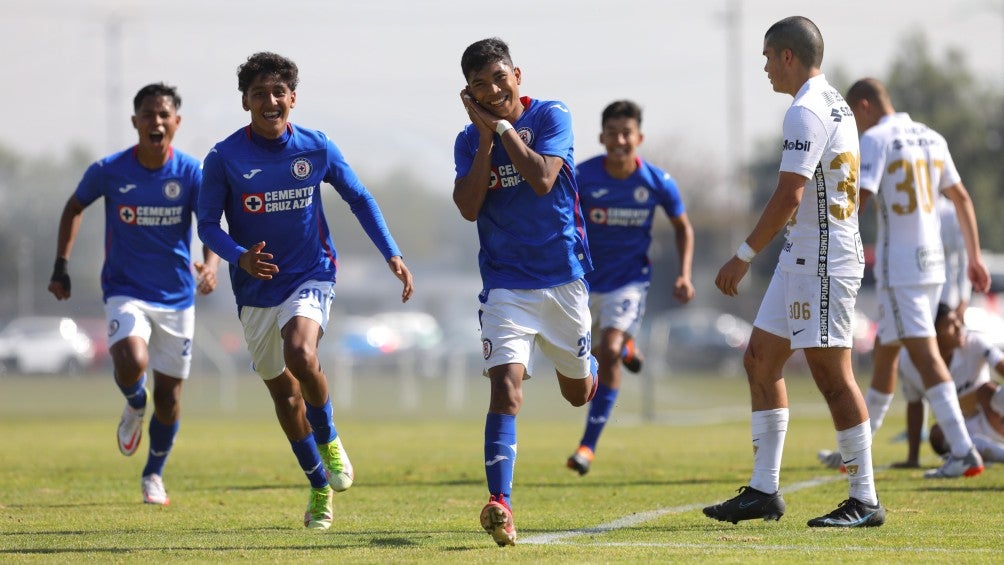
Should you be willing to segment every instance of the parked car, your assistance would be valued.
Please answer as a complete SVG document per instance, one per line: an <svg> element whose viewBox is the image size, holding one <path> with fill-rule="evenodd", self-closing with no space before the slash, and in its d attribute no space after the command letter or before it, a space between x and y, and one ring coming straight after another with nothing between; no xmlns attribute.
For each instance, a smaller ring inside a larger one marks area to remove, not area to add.
<svg viewBox="0 0 1004 565"><path fill-rule="evenodd" d="M734 315L712 308L686 306L671 310L652 319L652 335L659 333L669 336L666 346L666 359L670 371L681 370L710 370L729 375L739 374L742 368L742 357L753 329L750 323Z"/></svg>
<svg viewBox="0 0 1004 565"><path fill-rule="evenodd" d="M0 371L9 372L66 374L71 375L78 374L92 364L95 354L92 341L77 325L70 317L22 317L12 320L0 333Z"/></svg>

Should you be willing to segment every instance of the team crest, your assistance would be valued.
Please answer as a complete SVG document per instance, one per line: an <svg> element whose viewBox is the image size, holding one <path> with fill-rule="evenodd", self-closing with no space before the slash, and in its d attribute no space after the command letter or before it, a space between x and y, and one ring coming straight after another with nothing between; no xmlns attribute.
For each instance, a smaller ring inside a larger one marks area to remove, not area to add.
<svg viewBox="0 0 1004 565"><path fill-rule="evenodd" d="M500 187L500 178L496 168L492 168L490 171L488 187L491 189L495 189Z"/></svg>
<svg viewBox="0 0 1004 565"><path fill-rule="evenodd" d="M526 127L522 127L517 130L518 135L528 147L532 147L533 137L534 139L533 131Z"/></svg>
<svg viewBox="0 0 1004 565"><path fill-rule="evenodd" d="M636 202L641 203L646 203L649 199L649 190L643 186L639 186L634 189L633 196Z"/></svg>
<svg viewBox="0 0 1004 565"><path fill-rule="evenodd" d="M303 180L309 177L313 169L311 162L305 158L296 158L291 165L291 172L294 177L299 180Z"/></svg>
<svg viewBox="0 0 1004 565"><path fill-rule="evenodd" d="M488 338L482 340L483 355L486 360L490 357L493 348L492 343Z"/></svg>
<svg viewBox="0 0 1004 565"><path fill-rule="evenodd" d="M136 224L137 216L136 207L132 206L126 206L122 205L124 206L119 206L118 212L120 220L127 224L131 224L132 225Z"/></svg>
<svg viewBox="0 0 1004 565"><path fill-rule="evenodd" d="M170 200L176 200L182 195L182 184L176 180L168 180L163 186L163 192L165 197Z"/></svg>
<svg viewBox="0 0 1004 565"><path fill-rule="evenodd" d="M265 209L264 202L264 193L253 193L251 194L244 194L242 200L244 212L255 214L263 213Z"/></svg>
<svg viewBox="0 0 1004 565"><path fill-rule="evenodd" d="M594 208L589 210L589 217L592 222L596 224L605 224L607 221L607 210L604 208Z"/></svg>

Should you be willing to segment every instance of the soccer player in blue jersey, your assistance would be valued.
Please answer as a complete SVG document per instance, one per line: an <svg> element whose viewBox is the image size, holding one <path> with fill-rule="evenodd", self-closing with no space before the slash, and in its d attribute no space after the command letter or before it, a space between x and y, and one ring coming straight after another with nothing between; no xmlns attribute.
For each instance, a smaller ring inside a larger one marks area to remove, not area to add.
<svg viewBox="0 0 1004 565"><path fill-rule="evenodd" d="M640 158L636 150L643 140L641 130L642 110L635 102L620 99L608 105L602 113L600 140L607 152L579 164L576 170L581 202L591 254L595 269L586 276L590 291L589 300L593 323L593 335L599 337L599 343L594 343L598 365L599 383L597 393L590 403L585 429L578 448L567 460L567 466L584 476L589 470L599 438L614 406L621 383L622 352L636 349L625 344L636 336L643 316L651 277L650 263L647 253L652 240L651 230L656 208L662 207L673 225L679 260L679 272L672 292L678 301L685 304L693 298L695 292L691 279L693 248L693 231L675 181L669 174Z"/></svg>
<svg viewBox="0 0 1004 565"><path fill-rule="evenodd" d="M403 283L402 302L413 294L413 279L374 199L352 170L337 147L324 133L295 125L288 120L297 98L298 68L292 60L273 53L259 51L238 68L238 85L244 109L250 113L250 123L214 146L205 160L204 180L198 207L199 233L204 242L229 263L232 285L254 368L270 392L280 424L312 488L303 523L310 529L328 529L332 523L334 491L348 490L354 479L353 469L333 422L327 379L317 359L317 347L328 323L337 268L336 251L323 210L320 190L322 181L332 185L356 216L365 231L387 261L391 272ZM221 228L221 215L226 215L229 233Z"/></svg>
<svg viewBox="0 0 1004 565"><path fill-rule="evenodd" d="M71 287L68 263L86 207L104 196L105 220L105 258L101 278L115 380L127 401L117 431L118 446L123 455L132 455L139 447L148 396L146 385L148 367L153 373L153 395L154 413L149 424L149 452L141 483L144 503L166 505L170 502L161 476L178 430L182 384L189 374L194 326L194 302L196 290L205 295L215 288L219 256L204 248L204 261L193 264L199 276L193 276L191 256L192 222L202 177L200 161L173 148L172 141L180 124L181 98L174 87L160 83L144 86L135 96L132 123L138 134L137 145L92 163L63 209L59 227L56 264L48 289L59 300L70 299Z"/></svg>
<svg viewBox="0 0 1004 565"><path fill-rule="evenodd" d="M486 374L490 380L491 397L486 419L484 449L489 500L480 513L480 523L500 546L515 544L516 535L510 499L516 451L516 417L522 402L522 381L533 374L532 353L538 345L554 364L561 393L574 406L583 406L596 391L595 359L591 355L588 291L583 276L592 269L579 203L574 171L572 126L569 111L562 102L520 97L521 68L514 66L507 45L496 37L471 43L461 57L461 68L467 84L459 95L471 121L455 139L456 178L453 199L464 219L476 222L480 244L479 263L483 285L479 315Z"/></svg>

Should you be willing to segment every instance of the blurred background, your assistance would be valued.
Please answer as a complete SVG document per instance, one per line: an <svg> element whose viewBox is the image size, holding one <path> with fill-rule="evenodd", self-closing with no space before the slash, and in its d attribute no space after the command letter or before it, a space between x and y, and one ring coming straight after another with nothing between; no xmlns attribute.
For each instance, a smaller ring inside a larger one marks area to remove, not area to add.
<svg viewBox="0 0 1004 565"><path fill-rule="evenodd" d="M896 107L945 134L974 203L995 281L994 295L976 298L973 323L1000 331L995 295L1004 287L1004 225L997 219L1004 173L1000 163L1004 133L1004 1L950 0L922 8L910 1L847 1L837 10L775 0L686 2L510 0L503 7L445 1L374 0L367 2L220 0L211 3L181 0L163 4L118 0L6 0L0 15L0 44L9 83L0 96L6 115L0 138L0 299L0 368L4 373L109 374L99 279L104 225L100 203L88 208L70 264L74 297L59 303L47 291L60 212L89 163L136 142L129 120L133 94L148 82L165 81L181 89L183 121L174 145L201 158L215 142L247 123L236 87L236 69L253 51L272 50L295 59L302 75L293 121L328 132L378 200L416 278L416 295L407 305L400 305L400 287L333 189L324 192L326 211L340 255L332 323L322 344L325 367L349 401L354 378L391 376L402 407L415 402L424 379L453 384L442 388L453 403L463 402L465 385L480 385L480 347L477 320L477 240L474 225L463 220L452 203L453 139L467 121L456 94L464 84L459 67L460 52L471 42L496 34L507 41L523 74L522 94L565 101L573 114L578 161L599 153L599 115L609 101L631 97L644 107L642 156L676 176L696 232L695 301L683 309L670 298L678 263L669 222L660 216L651 253L655 273L640 342L648 362L643 378L661 380L679 372L739 376L741 353L781 240L763 252L736 300L723 297L712 286L715 273L750 229L775 184L781 143L780 122L791 97L773 93L763 71L762 36L768 25L797 11L818 23L827 45L823 68L832 84L843 91L860 76L875 76L888 84ZM200 375L248 377L248 360L226 272L215 294L198 299L195 365ZM869 272L860 298L855 359L867 368L875 311ZM863 240L873 242L875 221L870 206L862 217Z"/></svg>

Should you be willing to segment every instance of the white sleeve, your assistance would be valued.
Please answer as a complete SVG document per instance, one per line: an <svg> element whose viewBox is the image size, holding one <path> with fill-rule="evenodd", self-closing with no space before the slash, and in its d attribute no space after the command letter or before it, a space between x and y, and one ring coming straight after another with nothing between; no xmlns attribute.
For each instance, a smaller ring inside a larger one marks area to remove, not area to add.
<svg viewBox="0 0 1004 565"><path fill-rule="evenodd" d="M803 106L792 106L785 115L783 126L783 141L780 171L785 172L792 172L807 178L812 178L819 164L828 138L826 130L819 117Z"/></svg>
<svg viewBox="0 0 1004 565"><path fill-rule="evenodd" d="M860 138L860 177L859 186L862 190L866 190L875 194L878 190L880 185L882 174L885 168L885 156L882 150L881 142L876 136L867 134L867 132Z"/></svg>

